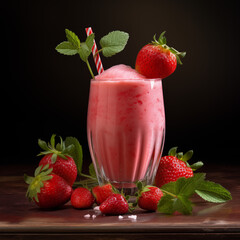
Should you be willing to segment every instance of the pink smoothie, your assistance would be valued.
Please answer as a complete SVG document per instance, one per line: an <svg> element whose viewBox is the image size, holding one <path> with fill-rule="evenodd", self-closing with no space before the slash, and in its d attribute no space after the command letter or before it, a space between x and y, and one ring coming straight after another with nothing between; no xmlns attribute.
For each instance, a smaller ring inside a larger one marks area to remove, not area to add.
<svg viewBox="0 0 240 240"><path fill-rule="evenodd" d="M141 75L131 68L124 65L117 65L105 71L94 80L91 81L88 111L88 119L87 126L89 146L92 158L97 171L100 182L109 181L113 183L119 183L126 184L141 180L149 182L155 174L161 155L164 140L165 122L165 115L161 79L150 80Z"/></svg>

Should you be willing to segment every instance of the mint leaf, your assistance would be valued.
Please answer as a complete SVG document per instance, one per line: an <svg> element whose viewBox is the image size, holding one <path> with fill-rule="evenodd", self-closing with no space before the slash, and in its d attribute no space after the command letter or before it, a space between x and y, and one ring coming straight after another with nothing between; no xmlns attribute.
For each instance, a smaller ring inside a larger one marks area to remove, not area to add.
<svg viewBox="0 0 240 240"><path fill-rule="evenodd" d="M102 52L105 57L110 57L122 51L125 47L129 38L129 34L125 32L121 31L114 31L101 38L100 43L100 44L102 48Z"/></svg>
<svg viewBox="0 0 240 240"><path fill-rule="evenodd" d="M195 191L200 197L207 201L217 203L222 203L232 199L231 194L230 192L219 184L209 181L205 181L198 185Z"/></svg>
<svg viewBox="0 0 240 240"><path fill-rule="evenodd" d="M90 51L90 54L94 43L94 38L95 36L93 32L91 35L90 35L86 38L86 42L85 42L87 46Z"/></svg>
<svg viewBox="0 0 240 240"><path fill-rule="evenodd" d="M194 171L200 168L204 165L202 161L198 161L200 162L197 162L189 166L192 168L193 172Z"/></svg>
<svg viewBox="0 0 240 240"><path fill-rule="evenodd" d="M77 49L80 48L80 41L77 35L73 32L67 29L65 29L66 36L68 41Z"/></svg>
<svg viewBox="0 0 240 240"><path fill-rule="evenodd" d="M178 196L177 198L169 195L164 195L160 200L158 204L158 212L168 214L172 214L177 211L183 214L187 215L191 214L192 210L192 204L188 197L184 196Z"/></svg>
<svg viewBox="0 0 240 240"><path fill-rule="evenodd" d="M189 197L195 193L195 190L199 184L203 181L206 175L205 173L195 173L193 177L189 178L180 177L178 180L174 182L170 182L162 186L161 189L163 192L166 191L171 193L175 195L181 195L181 194Z"/></svg>
<svg viewBox="0 0 240 240"><path fill-rule="evenodd" d="M206 174L204 173L195 173L193 177L187 178L187 179L183 177L184 178L180 178L176 181L175 194L178 195L183 195L188 197L192 196L195 192L195 190L199 184L200 184L204 181Z"/></svg>
<svg viewBox="0 0 240 240"><path fill-rule="evenodd" d="M82 42L80 46L79 51L78 50L81 59L85 62L89 61L88 60L88 58L92 51L92 47L94 42L93 39L94 41L94 34L91 34L91 35L87 37L86 42Z"/></svg>
<svg viewBox="0 0 240 240"><path fill-rule="evenodd" d="M57 44L56 50L60 53L66 55L74 55L78 53L78 49L71 43L67 41L65 41L63 42L58 45Z"/></svg>
<svg viewBox="0 0 240 240"><path fill-rule="evenodd" d="M181 196L178 196L178 200L175 202L175 206L173 206L177 209L175 210L178 211L186 215L188 215L192 213L192 203L189 199L189 198L183 195L179 195Z"/></svg>
<svg viewBox="0 0 240 240"><path fill-rule="evenodd" d="M83 160L83 156L82 147L77 139L78 138L72 137L67 137L64 142L65 142L66 149L68 149L68 152L65 153L67 153L71 156L72 156L74 160L77 167L78 173L79 174L81 173L82 169ZM69 148L67 147L71 145L74 145L74 148Z"/></svg>
<svg viewBox="0 0 240 240"><path fill-rule="evenodd" d="M190 200L189 199L195 192L195 191L200 184L204 181L205 175L204 173L197 173L192 177L187 179L183 177L178 179L177 181L168 183L161 187L162 192L165 194L160 200L158 204L158 211L162 213L171 214L175 212L176 211L180 212L184 214L190 214L192 211L192 204Z"/></svg>
<svg viewBox="0 0 240 240"><path fill-rule="evenodd" d="M172 214L177 210L174 207L174 203L176 200L172 196L165 194L167 195L162 196L158 204L158 209L157 207L158 212L166 214Z"/></svg>

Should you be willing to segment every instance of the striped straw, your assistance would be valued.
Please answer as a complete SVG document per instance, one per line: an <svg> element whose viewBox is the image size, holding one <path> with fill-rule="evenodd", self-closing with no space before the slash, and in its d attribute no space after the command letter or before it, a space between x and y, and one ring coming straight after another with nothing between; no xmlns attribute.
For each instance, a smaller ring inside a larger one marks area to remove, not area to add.
<svg viewBox="0 0 240 240"><path fill-rule="evenodd" d="M97 48L96 43L94 39L94 43L92 48L92 52L94 60L97 70L98 74L100 74L104 71L102 63L100 57L99 53L96 52L98 51ZM91 35L93 32L91 27L87 27L89 28L85 28L87 36Z"/></svg>

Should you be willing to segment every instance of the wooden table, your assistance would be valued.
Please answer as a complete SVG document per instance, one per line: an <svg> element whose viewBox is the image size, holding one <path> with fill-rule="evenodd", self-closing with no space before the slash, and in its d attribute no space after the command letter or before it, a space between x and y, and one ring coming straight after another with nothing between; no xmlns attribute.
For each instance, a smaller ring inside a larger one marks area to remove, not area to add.
<svg viewBox="0 0 240 240"><path fill-rule="evenodd" d="M207 179L220 183L232 192L233 200L223 204L215 204L207 203L197 197L193 199L195 204L193 214L189 216L178 215L174 216L168 216L158 213L150 213L138 209L132 214L137 214L137 220L128 218L125 214L123 219L119 219L118 216L105 216L99 215L93 210L79 210L73 209L69 203L58 210L46 211L38 209L33 203L28 202L25 197L26 185L23 181L23 173L33 174L34 167L28 166L17 165L15 166L1 166L0 185L0 239L32 239L70 239L111 239L115 238L120 239L162 239L160 240L178 239L240 239L240 168L239 166L230 167L224 166L210 169L207 175ZM85 214L96 215L96 218L84 218ZM206 171L206 167L202 170Z"/></svg>

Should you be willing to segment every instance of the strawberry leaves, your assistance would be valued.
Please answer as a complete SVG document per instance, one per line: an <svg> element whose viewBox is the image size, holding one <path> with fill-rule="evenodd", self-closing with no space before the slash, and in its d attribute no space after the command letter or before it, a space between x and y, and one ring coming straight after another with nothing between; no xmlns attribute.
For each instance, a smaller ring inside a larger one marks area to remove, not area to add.
<svg viewBox="0 0 240 240"><path fill-rule="evenodd" d="M167 45L166 46L167 41L165 36L164 36L166 32L167 31L165 31L161 33L157 41L156 37L156 33L153 38L152 44L156 45L160 45L161 46L165 49L170 51L171 52L176 56L177 61L181 66L182 64L181 59L179 59L185 57L186 53L187 52L180 52L175 49L176 48L170 47Z"/></svg>
<svg viewBox="0 0 240 240"><path fill-rule="evenodd" d="M193 154L193 150L190 150L185 153L181 152L177 152L178 147L173 147L169 150L168 155L168 156L172 156L176 157L180 160L184 162L185 162L188 167L192 168L193 171L195 171L202 167L204 165L202 161L199 161L191 165L189 165L188 160L190 160L192 158Z"/></svg>
<svg viewBox="0 0 240 240"><path fill-rule="evenodd" d="M73 151L74 145L73 144L66 146L61 137L60 138L60 143L57 144L55 148L55 140L56 134L54 134L51 136L50 143L46 143L46 142L40 139L38 140L38 144L44 151L39 153L37 156L52 154L52 156L51 158L53 165L56 161L58 156L62 158L63 159L67 159L66 155L71 157L68 153Z"/></svg>
<svg viewBox="0 0 240 240"><path fill-rule="evenodd" d="M52 179L52 176L50 175L53 169L54 168L49 168L49 164L47 164L44 166L40 165L40 166L36 168L34 173L34 177L31 177L25 174L24 175L24 180L29 186L27 191L26 196L30 201L35 200L36 202L40 201L38 200L38 196L37 194L41 192L41 188L44 186L44 182L49 180Z"/></svg>

